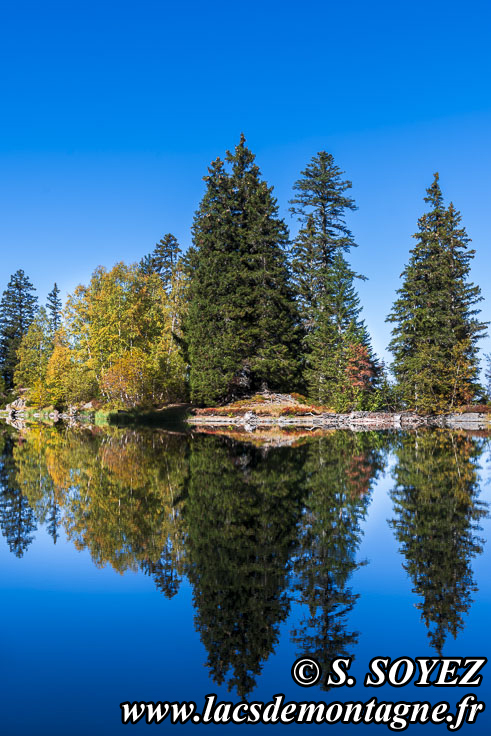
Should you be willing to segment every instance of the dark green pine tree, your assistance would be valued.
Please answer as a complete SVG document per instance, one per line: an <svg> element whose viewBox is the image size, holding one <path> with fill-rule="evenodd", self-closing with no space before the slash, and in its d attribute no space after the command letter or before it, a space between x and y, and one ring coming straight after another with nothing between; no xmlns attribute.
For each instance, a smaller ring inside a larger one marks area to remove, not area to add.
<svg viewBox="0 0 491 736"><path fill-rule="evenodd" d="M331 154L321 150L311 161L293 187L296 194L291 201L290 211L300 219L302 227L292 247L292 263L304 335L304 382L311 398L339 410L351 408L364 408L375 387L378 369L371 347L367 328L360 318L361 308L354 284L354 278L362 278L349 267L344 254L357 245L345 221L346 211L357 209L354 200L345 193L352 187L351 182L343 179L343 172L337 167Z"/></svg>
<svg viewBox="0 0 491 736"><path fill-rule="evenodd" d="M178 242L174 235L168 233L156 244L152 253L144 257L140 263L141 269L146 273L157 273L161 278L167 293L171 290L172 283L175 272L182 253Z"/></svg>
<svg viewBox="0 0 491 736"><path fill-rule="evenodd" d="M62 302L59 297L60 291L55 281L52 291L48 295L46 305L46 309L48 314L51 334L54 335L61 326Z"/></svg>
<svg viewBox="0 0 491 736"><path fill-rule="evenodd" d="M433 184L428 188L425 200L431 209L418 220L419 230L414 236L417 242L402 276L403 282L387 321L394 323L391 342L389 347L394 357L393 369L402 401L408 407L422 411L442 411L471 401L479 390L478 373L477 341L482 337L487 325L479 321L477 305L481 300L480 289L469 281L470 263L476 251L468 249L469 238L461 224L461 217L452 204L445 208L439 182L439 176L435 173Z"/></svg>
<svg viewBox="0 0 491 736"><path fill-rule="evenodd" d="M17 361L17 351L20 345L22 338L26 333L35 315L37 303L37 298L33 293L35 289L22 269L12 275L0 302L0 369L7 388L12 388L14 371Z"/></svg>
<svg viewBox="0 0 491 736"><path fill-rule="evenodd" d="M326 404L339 411L366 408L373 395L379 372L379 368L371 347L370 338L364 321L360 318L361 310L360 301L353 282L356 275L349 266L342 252L338 251L334 256L332 265L325 279L326 289L315 317L315 328L306 334L305 342L308 347L306 355L304 373L310 394L316 401Z"/></svg>
<svg viewBox="0 0 491 736"><path fill-rule="evenodd" d="M290 390L297 376L298 320L286 254L288 235L285 224L278 216L278 208L270 187L264 182L242 135L238 146L226 156L227 167L219 158L211 164L206 180L206 191L194 221L193 232L194 246L187 257L187 269L189 278L188 313L185 325L185 336L190 366L190 388L192 402L212 404L259 389Z"/></svg>

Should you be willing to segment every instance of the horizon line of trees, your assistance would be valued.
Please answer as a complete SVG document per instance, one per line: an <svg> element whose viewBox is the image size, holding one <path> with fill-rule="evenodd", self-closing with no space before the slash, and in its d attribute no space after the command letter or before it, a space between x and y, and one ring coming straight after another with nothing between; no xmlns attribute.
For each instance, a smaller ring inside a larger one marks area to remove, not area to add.
<svg viewBox="0 0 491 736"><path fill-rule="evenodd" d="M406 408L424 412L443 411L486 399L491 395L491 356L487 356L486 387L480 386L478 344L488 326L480 318L481 289L470 281L470 265L475 253L454 205L444 203L437 173L426 194L427 211L422 215L397 296L387 320L393 325L390 349L394 359L390 372L374 353L356 287L356 279L365 279L349 266L349 251L358 245L346 223L346 214L356 209L349 182L330 154L322 150L312 158L295 183L289 210L301 226L292 243L271 188L264 180L243 135L234 150L212 162L204 179L206 188L192 225L192 244L185 254L170 232L139 263L96 269L88 286L78 285L63 309L56 282L45 306L39 306L33 285L21 269L12 276L0 302L0 362L4 399L23 388L31 406L62 408L96 399L115 407L140 407L190 399L193 404L214 406L259 391L302 392L314 403L339 411L392 408Z"/></svg>

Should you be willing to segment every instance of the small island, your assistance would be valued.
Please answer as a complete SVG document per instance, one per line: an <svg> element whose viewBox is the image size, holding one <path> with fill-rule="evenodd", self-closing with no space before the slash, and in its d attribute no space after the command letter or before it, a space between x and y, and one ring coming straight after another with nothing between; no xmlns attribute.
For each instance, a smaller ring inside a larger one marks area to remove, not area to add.
<svg viewBox="0 0 491 736"><path fill-rule="evenodd" d="M350 267L349 252L358 245L346 219L357 208L349 193L352 185L328 151L315 153L294 184L289 210L297 220L297 234L291 237L270 186L264 180L243 135L234 150L211 162L205 181L205 192L194 218L191 246L183 251L174 235L167 233L149 254L130 266L120 262L110 269L98 266L87 285L78 285L63 305L56 282L44 306L39 306L33 285L21 269L12 276L0 302L0 396L10 421L37 419L68 422L161 421L178 405L192 426L346 428L487 427L491 385L491 357L483 376L477 347L488 326L480 317L481 289L469 280L473 253L458 210L444 202L437 173L426 192L424 211L388 320L393 326L389 350L394 359L389 367L376 355L355 284L364 277Z"/></svg>
<svg viewBox="0 0 491 736"><path fill-rule="evenodd" d="M476 430L491 430L491 407L484 405L463 406L459 411L442 414L423 415L408 411L397 412L391 411L354 411L343 413L337 413L325 407L312 405L306 398L296 394L278 394L264 393L220 407L214 408L193 409L186 421L194 427L212 427L216 428L239 427L248 432L269 428L282 429L294 428L303 429L348 429L357 431L379 429L413 429L423 427L433 427Z"/></svg>

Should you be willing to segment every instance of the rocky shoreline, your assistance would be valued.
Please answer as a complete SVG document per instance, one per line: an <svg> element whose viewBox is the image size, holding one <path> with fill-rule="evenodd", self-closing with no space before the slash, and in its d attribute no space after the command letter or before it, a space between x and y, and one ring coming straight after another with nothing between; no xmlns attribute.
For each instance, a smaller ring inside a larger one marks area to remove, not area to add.
<svg viewBox="0 0 491 736"><path fill-rule="evenodd" d="M402 429L409 430L427 427L433 427L458 430L491 431L491 413L469 412L459 412L437 415L422 415L412 412L383 412L355 411L348 413L319 412L298 414L294 411L281 415L265 412L263 406L257 413L250 409L235 413L204 413L200 410L186 416L189 410L193 411L189 405L182 405L183 414L182 418L190 427L215 429L238 428L242 431L251 432L261 429L320 429L324 430L343 429L358 431L369 430ZM28 409L21 398L7 406L5 410L0 410L0 416L12 425L23 424L27 421L46 420L53 423L62 422L69 426L73 426L85 423L94 419L96 407L89 403L81 407L70 407L66 412L50 411L50 412Z"/></svg>
<svg viewBox="0 0 491 736"><path fill-rule="evenodd" d="M49 411L45 410L37 410L28 408L22 398L20 398L7 405L5 410L0 410L0 418L2 418L9 424L17 428L22 428L27 420L31 420L48 421L54 423L61 421L68 426L73 426L79 423L85 419L93 417L95 410L92 404L88 404L81 409L77 407L69 407L66 412L61 412L55 409Z"/></svg>
<svg viewBox="0 0 491 736"><path fill-rule="evenodd" d="M336 429L367 430L390 429L413 429L427 427L433 427L453 429L482 430L491 430L491 414L477 413L455 413L444 415L434 415L424 416L409 412L392 413L388 412L368 412L360 411L343 414L327 413L316 415L288 416L275 416L259 415L252 411L247 411L242 416L205 415L196 415L188 417L187 422L193 426L220 427L240 427L248 431L253 431L258 428L273 427L279 428Z"/></svg>

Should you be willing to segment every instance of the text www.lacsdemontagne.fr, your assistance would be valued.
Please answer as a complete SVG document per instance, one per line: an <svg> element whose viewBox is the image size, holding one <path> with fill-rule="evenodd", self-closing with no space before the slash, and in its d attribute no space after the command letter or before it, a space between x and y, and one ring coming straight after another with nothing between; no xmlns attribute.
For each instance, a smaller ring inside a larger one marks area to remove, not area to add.
<svg viewBox="0 0 491 736"><path fill-rule="evenodd" d="M322 701L285 702L285 694L276 694L269 703L240 701L235 703L227 701L218 702L215 693L205 696L205 705L200 714L194 701L170 702L124 702L120 704L123 724L135 724L143 719L149 724L158 724L165 721L175 724L193 723L198 724L244 723L283 724L293 723L364 724L376 723L385 725L392 731L403 731L410 724L446 724L448 731L458 731L464 723L473 724L486 705L478 700L474 694L466 694L456 706L454 714L450 712L451 705L445 700L433 705L428 702L402 702L378 701L375 697L366 702L337 702L326 703Z"/></svg>

